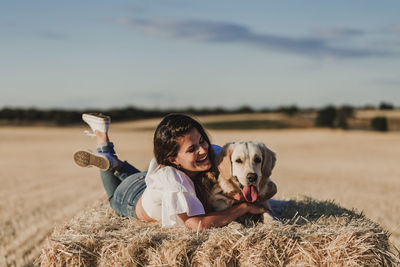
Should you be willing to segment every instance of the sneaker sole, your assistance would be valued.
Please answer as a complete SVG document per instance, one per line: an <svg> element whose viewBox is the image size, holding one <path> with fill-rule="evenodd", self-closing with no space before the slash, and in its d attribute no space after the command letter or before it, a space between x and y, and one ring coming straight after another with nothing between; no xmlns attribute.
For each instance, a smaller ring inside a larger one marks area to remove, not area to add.
<svg viewBox="0 0 400 267"><path fill-rule="evenodd" d="M109 169L110 168L110 164L108 160L105 156L101 155L100 155L89 150L79 150L74 153L73 158L74 156L74 161L78 166L83 167L88 167L95 166L99 168L104 171Z"/></svg>

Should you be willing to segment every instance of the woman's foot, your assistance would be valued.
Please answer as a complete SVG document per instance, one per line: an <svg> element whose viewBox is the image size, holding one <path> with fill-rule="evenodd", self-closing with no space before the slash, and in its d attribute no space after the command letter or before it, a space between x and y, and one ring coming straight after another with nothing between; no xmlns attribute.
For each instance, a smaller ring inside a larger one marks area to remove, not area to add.
<svg viewBox="0 0 400 267"><path fill-rule="evenodd" d="M111 120L112 119L108 116L104 115L100 113L83 113L82 116L83 121L87 123L91 129L93 133L86 133L89 135L94 136L97 134L103 133L103 134L107 135L108 130Z"/></svg>
<svg viewBox="0 0 400 267"><path fill-rule="evenodd" d="M114 156L110 153L97 153L89 150L83 149L79 149L81 150L76 151L73 156L74 157L74 161L78 166L83 167L90 167L94 166L104 171L117 168L120 164L120 161Z"/></svg>

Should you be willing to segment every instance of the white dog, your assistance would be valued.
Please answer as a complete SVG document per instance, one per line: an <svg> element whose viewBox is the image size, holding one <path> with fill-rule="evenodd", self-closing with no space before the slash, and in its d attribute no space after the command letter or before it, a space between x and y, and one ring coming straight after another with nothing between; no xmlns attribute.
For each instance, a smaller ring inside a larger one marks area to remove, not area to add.
<svg viewBox="0 0 400 267"><path fill-rule="evenodd" d="M219 172L216 183L211 190L211 195L209 201L215 210L223 210L244 199L245 201L261 205L270 210L272 210L268 202L268 183L270 180L271 172L275 165L276 159L275 153L266 147L264 143L256 142L243 142L237 143L227 143L222 149L216 159ZM268 220L272 216L264 214L264 221Z"/></svg>

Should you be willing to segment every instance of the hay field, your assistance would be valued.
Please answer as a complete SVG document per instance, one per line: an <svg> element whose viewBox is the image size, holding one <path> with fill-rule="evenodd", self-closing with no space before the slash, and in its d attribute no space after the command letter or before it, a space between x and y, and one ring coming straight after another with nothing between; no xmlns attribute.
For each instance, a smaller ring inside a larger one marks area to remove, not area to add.
<svg viewBox="0 0 400 267"><path fill-rule="evenodd" d="M225 227L208 229L203 231L192 231L185 228L161 228L160 223L146 223L116 216L105 199L96 204L84 214L56 227L43 248L40 258L41 266L45 267L66 266L173 266L177 267L188 266L204 267L215 266L221 267L232 266L350 266L399 266L400 260L396 251L390 243L388 234L376 223L371 221L364 216L338 206L328 201L315 201L307 199L296 201L290 201L290 206L282 211L280 221L270 221L266 224L260 223L254 224L254 221L232 222Z"/></svg>
<svg viewBox="0 0 400 267"><path fill-rule="evenodd" d="M397 163L400 156L400 133L378 133L370 132L310 129L293 130L210 131L213 143L222 144L228 141L250 140L263 141L277 153L278 161L272 177L278 186L277 199L287 199L305 195L321 200L332 199L345 208L355 208L393 233L392 240L396 245L400 246L400 204L397 202L400 190L400 168ZM97 170L77 168L72 161L72 153L78 148L95 148L95 142L82 134L85 126L72 128L8 127L0 127L0 184L0 266L30 266L39 254L42 243L56 225L69 219L94 202L105 197ZM116 148L121 158L134 163L139 169L145 169L151 158L152 131L134 130L138 128L153 126L158 120L151 121L113 124L111 130L111 138L117 141ZM199 118L204 122L208 119Z"/></svg>

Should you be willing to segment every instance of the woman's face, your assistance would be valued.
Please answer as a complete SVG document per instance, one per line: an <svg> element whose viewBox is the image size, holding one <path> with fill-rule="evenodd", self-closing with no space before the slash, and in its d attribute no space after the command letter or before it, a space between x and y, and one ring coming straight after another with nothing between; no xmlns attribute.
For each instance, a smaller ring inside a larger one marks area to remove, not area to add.
<svg viewBox="0 0 400 267"><path fill-rule="evenodd" d="M179 168L185 172L188 176L193 177L199 172L208 171L212 166L209 158L208 151L209 145L203 137L195 127L190 132L183 136L179 138L179 149L176 157L172 157L169 161L176 165L181 167Z"/></svg>

